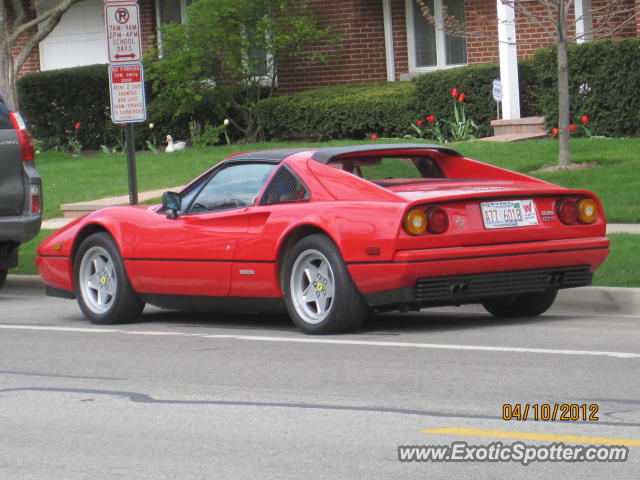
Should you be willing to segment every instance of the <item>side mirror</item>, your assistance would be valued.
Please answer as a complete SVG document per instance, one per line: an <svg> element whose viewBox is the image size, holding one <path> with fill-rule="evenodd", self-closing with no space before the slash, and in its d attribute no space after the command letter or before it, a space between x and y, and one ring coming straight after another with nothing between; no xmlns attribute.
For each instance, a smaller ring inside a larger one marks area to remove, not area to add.
<svg viewBox="0 0 640 480"><path fill-rule="evenodd" d="M180 194L175 192L168 191L163 193L162 198L162 207L168 218L176 219L178 217L178 213L181 209L181 198Z"/></svg>

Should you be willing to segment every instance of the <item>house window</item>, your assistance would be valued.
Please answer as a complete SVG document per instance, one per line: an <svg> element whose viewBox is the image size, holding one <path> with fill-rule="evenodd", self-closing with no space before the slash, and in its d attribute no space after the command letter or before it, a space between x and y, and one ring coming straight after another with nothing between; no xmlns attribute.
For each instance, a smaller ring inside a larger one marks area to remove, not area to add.
<svg viewBox="0 0 640 480"><path fill-rule="evenodd" d="M424 2L435 19L435 24L427 21L421 12L416 0L406 0L407 8L407 27L410 71L423 71L467 64L466 38L449 34L443 30L444 15L453 16L459 23L464 24L464 0L425 0Z"/></svg>
<svg viewBox="0 0 640 480"><path fill-rule="evenodd" d="M156 5L157 21L158 27L168 23L183 23L186 18L186 9L192 2L192 0L156 0Z"/></svg>
<svg viewBox="0 0 640 480"><path fill-rule="evenodd" d="M187 8L194 0L156 0L156 6L157 24L160 28L163 25L171 23L185 23L187 14ZM270 57L264 49L258 48L253 48L247 54L249 58L252 62L257 76L262 77L267 76L269 72ZM161 46L162 41L160 31L158 37Z"/></svg>

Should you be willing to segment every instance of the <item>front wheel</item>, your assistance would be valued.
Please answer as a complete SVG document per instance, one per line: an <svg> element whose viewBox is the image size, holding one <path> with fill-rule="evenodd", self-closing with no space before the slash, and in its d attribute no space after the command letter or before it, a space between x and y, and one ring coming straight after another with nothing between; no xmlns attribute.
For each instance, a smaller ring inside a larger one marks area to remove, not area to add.
<svg viewBox="0 0 640 480"><path fill-rule="evenodd" d="M75 257L74 268L74 279L75 291L78 303L85 316L95 324L107 324L122 323L135 320L142 312L144 305L131 286L118 250L114 241L110 235L100 232L87 237L81 244Z"/></svg>
<svg viewBox="0 0 640 480"><path fill-rule="evenodd" d="M506 298L498 298L483 303L484 308L490 313L498 317L527 317L540 315L545 312L551 307L555 300L557 295L557 289L550 288L543 292L524 294Z"/></svg>
<svg viewBox="0 0 640 480"><path fill-rule="evenodd" d="M325 235L315 234L302 238L287 256L284 263L284 288L285 300L289 314L294 322L303 332L311 334L327 334L353 331L360 327L366 318L368 308L364 299L353 283L345 264L335 244Z"/></svg>

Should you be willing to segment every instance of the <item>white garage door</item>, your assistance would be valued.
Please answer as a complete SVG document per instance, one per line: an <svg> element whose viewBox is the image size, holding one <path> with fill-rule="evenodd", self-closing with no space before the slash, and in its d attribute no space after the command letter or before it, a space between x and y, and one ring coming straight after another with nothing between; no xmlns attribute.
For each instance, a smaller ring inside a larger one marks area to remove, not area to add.
<svg viewBox="0 0 640 480"><path fill-rule="evenodd" d="M104 20L104 3L100 0L85 0L71 7L48 37L40 45L40 56L41 70L48 70L101 63L108 63L108 56L106 42ZM38 11L42 12L54 5L58 0L38 0Z"/></svg>

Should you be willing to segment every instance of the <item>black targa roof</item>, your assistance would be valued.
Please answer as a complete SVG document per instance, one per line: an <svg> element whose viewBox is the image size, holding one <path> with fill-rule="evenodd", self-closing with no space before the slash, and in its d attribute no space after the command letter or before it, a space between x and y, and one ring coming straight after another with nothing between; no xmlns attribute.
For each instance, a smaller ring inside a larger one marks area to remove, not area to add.
<svg viewBox="0 0 640 480"><path fill-rule="evenodd" d="M312 148L281 149L279 150L267 150L238 154L229 159L233 161L243 161L256 160L280 162L292 154L308 151L312 151L316 150L312 157L316 161L326 164L334 158L340 156L349 154L364 153L380 154L386 151L399 150L435 150L445 154L458 157L463 157L460 153L450 148L438 145L406 143L390 144L362 145L338 147L329 147L316 149Z"/></svg>

